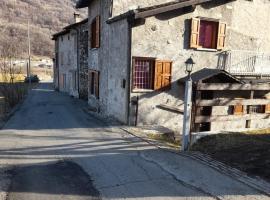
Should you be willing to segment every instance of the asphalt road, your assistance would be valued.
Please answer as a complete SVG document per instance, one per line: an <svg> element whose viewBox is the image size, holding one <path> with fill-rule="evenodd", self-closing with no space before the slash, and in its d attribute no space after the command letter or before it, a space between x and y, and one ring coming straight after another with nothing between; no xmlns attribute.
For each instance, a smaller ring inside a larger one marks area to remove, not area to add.
<svg viewBox="0 0 270 200"><path fill-rule="evenodd" d="M107 126L101 121L96 119L85 113L82 108L87 104L64 95L53 91L50 84L41 84L39 88L33 90L19 110L0 132L0 192L8 194L8 200L24 200L79 199L126 199L131 200L136 199L159 200L217 200L253 200L270 199L260 191L253 188L199 162L183 156L166 152L148 144L122 131L116 126ZM8 169L9 176L1 175L1 171L4 171ZM11 182L9 189L2 182Z"/></svg>

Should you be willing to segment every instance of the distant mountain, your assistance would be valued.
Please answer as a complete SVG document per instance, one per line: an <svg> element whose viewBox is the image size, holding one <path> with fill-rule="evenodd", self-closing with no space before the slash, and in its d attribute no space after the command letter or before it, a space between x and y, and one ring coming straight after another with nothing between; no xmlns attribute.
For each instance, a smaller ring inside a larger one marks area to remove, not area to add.
<svg viewBox="0 0 270 200"><path fill-rule="evenodd" d="M23 49L21 51L27 53L27 27L28 19L30 19L30 30L32 46L31 49L34 55L39 56L52 56L54 49L53 45L53 41L51 41L51 35L56 32L60 31L63 27L73 22L73 14L75 11L80 13L84 19L87 15L87 10L75 10L75 4L76 0L0 0L0 45L7 41L12 41L16 40L18 42L18 46Z"/></svg>

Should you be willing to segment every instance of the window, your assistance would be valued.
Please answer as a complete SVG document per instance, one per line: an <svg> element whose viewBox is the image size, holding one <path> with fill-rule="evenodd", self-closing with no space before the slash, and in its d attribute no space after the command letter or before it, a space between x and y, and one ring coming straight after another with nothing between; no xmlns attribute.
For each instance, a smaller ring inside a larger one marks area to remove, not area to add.
<svg viewBox="0 0 270 200"><path fill-rule="evenodd" d="M60 86L62 89L66 89L66 74L61 74L60 79Z"/></svg>
<svg viewBox="0 0 270 200"><path fill-rule="evenodd" d="M73 85L73 89L76 90L78 89L77 84L78 86L77 81L78 81L77 76L77 71L74 71L73 74L73 82L74 80Z"/></svg>
<svg viewBox="0 0 270 200"><path fill-rule="evenodd" d="M190 48L196 48L194 49L201 48L213 49L222 50L225 46L226 30L227 26L226 23L214 21L199 19L201 18L193 18L191 21L191 29L190 44Z"/></svg>
<svg viewBox="0 0 270 200"><path fill-rule="evenodd" d="M234 106L234 110L233 114L236 115L243 115L244 113L244 106L240 104Z"/></svg>
<svg viewBox="0 0 270 200"><path fill-rule="evenodd" d="M91 48L99 48L100 46L100 16L98 16L92 21L91 28L91 36L90 40L91 44Z"/></svg>
<svg viewBox="0 0 270 200"><path fill-rule="evenodd" d="M97 98L99 98L99 76L100 76L98 71L90 70L89 73L89 93Z"/></svg>
<svg viewBox="0 0 270 200"><path fill-rule="evenodd" d="M265 105L265 113L270 113L270 104L266 104L268 105Z"/></svg>
<svg viewBox="0 0 270 200"><path fill-rule="evenodd" d="M154 89L156 90L167 87L170 87L171 82L171 78L172 62L168 61L160 61L150 58L133 58L133 88L134 90L139 89L149 89L153 90Z"/></svg>

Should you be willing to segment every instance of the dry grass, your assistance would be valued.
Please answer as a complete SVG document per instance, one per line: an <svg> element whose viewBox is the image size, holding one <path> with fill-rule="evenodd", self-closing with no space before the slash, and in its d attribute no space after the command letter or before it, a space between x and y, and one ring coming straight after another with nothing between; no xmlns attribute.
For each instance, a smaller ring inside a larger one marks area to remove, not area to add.
<svg viewBox="0 0 270 200"><path fill-rule="evenodd" d="M181 141L177 140L175 140L165 135L149 134L147 134L147 137L151 138L150 139L158 141L165 144L166 145L172 148L174 148L179 149L181 144Z"/></svg>
<svg viewBox="0 0 270 200"><path fill-rule="evenodd" d="M251 131L243 133L232 133L213 135L208 136L201 139L195 144L192 146L191 150L195 151L199 151L210 155L215 159L246 172L251 175L260 176L266 180L270 181L270 129Z"/></svg>

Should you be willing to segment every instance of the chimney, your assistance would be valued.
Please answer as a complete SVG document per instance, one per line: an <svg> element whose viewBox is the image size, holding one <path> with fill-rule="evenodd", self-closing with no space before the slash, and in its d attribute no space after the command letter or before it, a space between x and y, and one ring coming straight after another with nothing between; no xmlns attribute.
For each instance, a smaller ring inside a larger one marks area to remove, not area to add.
<svg viewBox="0 0 270 200"><path fill-rule="evenodd" d="M81 21L82 20L80 16L80 14L75 12L74 15L74 23L77 23Z"/></svg>

